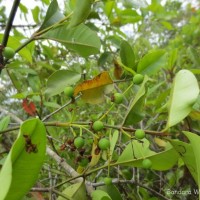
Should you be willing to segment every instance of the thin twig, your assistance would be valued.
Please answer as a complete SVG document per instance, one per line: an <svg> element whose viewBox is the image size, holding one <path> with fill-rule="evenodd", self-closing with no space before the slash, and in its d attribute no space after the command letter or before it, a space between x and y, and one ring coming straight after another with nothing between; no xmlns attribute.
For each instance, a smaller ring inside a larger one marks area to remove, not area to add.
<svg viewBox="0 0 200 200"><path fill-rule="evenodd" d="M156 196L162 198L160 199L168 200L169 200L169 199L158 192L154 190L153 189L146 186L138 182L136 182L133 180L125 180L113 179L112 182L114 184L122 183L125 184L123 183L128 184L134 184L147 190ZM100 183L92 183L92 186L95 187L102 186L106 184L102 182L98 182Z"/></svg>
<svg viewBox="0 0 200 200"><path fill-rule="evenodd" d="M67 106L72 103L80 97L80 95L78 96L73 99L72 99L62 106L53 112L49 114L42 119L43 122L50 118L51 116L57 113Z"/></svg>

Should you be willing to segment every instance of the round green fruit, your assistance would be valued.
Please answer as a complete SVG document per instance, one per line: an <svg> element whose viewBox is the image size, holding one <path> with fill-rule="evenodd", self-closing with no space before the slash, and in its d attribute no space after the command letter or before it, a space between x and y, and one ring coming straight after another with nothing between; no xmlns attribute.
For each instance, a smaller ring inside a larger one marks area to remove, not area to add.
<svg viewBox="0 0 200 200"><path fill-rule="evenodd" d="M74 92L74 88L70 86L67 86L64 91L64 92L67 96L71 98L72 97L73 97Z"/></svg>
<svg viewBox="0 0 200 200"><path fill-rule="evenodd" d="M143 82L144 78L145 77L141 74L136 74L133 78L133 83L139 85L137 84L141 84Z"/></svg>
<svg viewBox="0 0 200 200"><path fill-rule="evenodd" d="M151 160L149 159L144 159L142 162L142 164L143 168L147 169L151 168L152 164Z"/></svg>
<svg viewBox="0 0 200 200"><path fill-rule="evenodd" d="M3 55L6 59L10 59L14 57L15 53L14 49L13 49L9 47L5 47L3 51Z"/></svg>
<svg viewBox="0 0 200 200"><path fill-rule="evenodd" d="M105 185L111 185L112 183L112 178L108 177L105 177L103 181L104 181Z"/></svg>
<svg viewBox="0 0 200 200"><path fill-rule="evenodd" d="M92 126L93 130L96 131L101 131L104 127L103 123L100 121L95 121Z"/></svg>
<svg viewBox="0 0 200 200"><path fill-rule="evenodd" d="M121 104L122 103L124 99L124 95L120 93L115 93L114 96L114 100L113 98L114 103L119 104Z"/></svg>
<svg viewBox="0 0 200 200"><path fill-rule="evenodd" d="M135 138L138 139L143 139L145 136L145 132L141 129L137 129L135 132Z"/></svg>
<svg viewBox="0 0 200 200"><path fill-rule="evenodd" d="M108 139L104 138L103 138L99 140L98 145L101 150L107 150L110 146L110 141Z"/></svg>
<svg viewBox="0 0 200 200"><path fill-rule="evenodd" d="M77 148L82 148L84 146L85 142L83 138L82 137L79 137L75 138L74 142L74 146Z"/></svg>

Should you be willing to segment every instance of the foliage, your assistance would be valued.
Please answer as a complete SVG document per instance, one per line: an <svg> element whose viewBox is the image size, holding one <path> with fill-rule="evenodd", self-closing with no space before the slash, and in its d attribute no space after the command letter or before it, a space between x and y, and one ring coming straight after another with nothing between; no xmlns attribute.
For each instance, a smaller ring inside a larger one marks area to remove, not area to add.
<svg viewBox="0 0 200 200"><path fill-rule="evenodd" d="M43 0L32 9L28 5L18 4L14 0L13 7L19 11L21 19L25 21L24 25L12 25L15 14L12 10L8 17L2 4L0 25L5 28L0 34L1 45L0 50L0 98L1 102L0 111L0 200L9 199L68 199L72 200L85 199L145 199L200 199L197 192L200 186L200 164L198 147L200 138L200 99L199 95L200 13L199 7L177 1L167 0L164 5L157 0L152 0L149 5L145 1L113 0L70 0L62 2L58 0ZM13 57L4 55L5 47L14 49ZM142 136L135 136L136 129L142 131ZM29 24L30 17L36 25ZM95 126L95 122L100 123L100 128ZM109 184L105 184L105 179L109 180ZM138 76L139 80L133 79Z"/></svg>

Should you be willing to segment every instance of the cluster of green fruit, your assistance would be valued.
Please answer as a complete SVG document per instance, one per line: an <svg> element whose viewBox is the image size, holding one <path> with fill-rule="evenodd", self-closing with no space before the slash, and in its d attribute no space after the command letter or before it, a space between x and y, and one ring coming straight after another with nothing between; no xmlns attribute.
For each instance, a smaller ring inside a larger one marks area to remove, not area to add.
<svg viewBox="0 0 200 200"><path fill-rule="evenodd" d="M135 134L135 138L139 140L143 139L143 137L144 139L146 135L144 131L145 130L140 129L136 129ZM144 159L142 163L143 168L147 169L151 168L152 165L152 161L149 159Z"/></svg>
<svg viewBox="0 0 200 200"><path fill-rule="evenodd" d="M102 150L107 150L110 146L110 141L106 138L101 138L98 143L98 147ZM103 122L98 120L99 121L95 121L92 126L92 129L96 132L103 130L104 126Z"/></svg>

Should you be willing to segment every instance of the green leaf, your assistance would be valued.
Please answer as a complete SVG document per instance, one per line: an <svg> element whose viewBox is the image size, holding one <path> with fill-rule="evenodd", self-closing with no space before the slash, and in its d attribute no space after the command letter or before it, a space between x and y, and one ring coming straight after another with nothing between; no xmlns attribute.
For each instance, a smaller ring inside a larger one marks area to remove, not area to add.
<svg viewBox="0 0 200 200"><path fill-rule="evenodd" d="M121 43L120 48L120 56L122 63L126 66L131 68L135 70L134 68L135 64L135 57L134 52L131 46L127 41L123 40Z"/></svg>
<svg viewBox="0 0 200 200"><path fill-rule="evenodd" d="M195 65L198 69L198 66L200 66L200 59L199 54L194 48L190 47L188 47L187 52L188 55L190 59Z"/></svg>
<svg viewBox="0 0 200 200"><path fill-rule="evenodd" d="M115 164L126 166L141 167L142 167L142 162L144 158L148 158L152 161L152 165L151 169L163 171L163 170L167 170L173 167L177 162L177 160L179 156L177 152L171 146L169 147L164 151L157 153L149 149L149 142L147 139L143 139L141 143L140 141L134 140L128 144L120 156Z"/></svg>
<svg viewBox="0 0 200 200"><path fill-rule="evenodd" d="M45 17L44 21L38 31L40 31L49 27L58 22L65 17L60 11L58 5L57 0L53 0L49 6Z"/></svg>
<svg viewBox="0 0 200 200"><path fill-rule="evenodd" d="M76 0L76 6L71 20L69 24L69 26L70 28L78 25L83 22L84 22L85 18L86 20L87 18L90 13L91 7L93 0Z"/></svg>
<svg viewBox="0 0 200 200"><path fill-rule="evenodd" d="M100 40L95 32L90 29L86 26L82 24L78 26L68 29L67 23L63 25L59 26L54 29L47 32L46 34L42 35L42 38L54 40L63 44L68 48L76 52L81 55L81 56L86 57L90 55L99 53L100 47L101 45Z"/></svg>
<svg viewBox="0 0 200 200"><path fill-rule="evenodd" d="M154 51L145 55L140 61L137 67L137 72L142 74L146 74L148 75L155 74L159 69L164 68L167 62L167 55L164 50L154 50Z"/></svg>
<svg viewBox="0 0 200 200"><path fill-rule="evenodd" d="M96 190L92 192L91 197L92 195L92 200L112 200L110 196L104 191L100 190Z"/></svg>
<svg viewBox="0 0 200 200"><path fill-rule="evenodd" d="M170 142L173 146L175 150L179 153L180 157L184 162L190 172L197 184L198 184L198 174L196 160L193 149L192 145L181 141L175 140L169 140ZM199 141L199 140L200 139L196 140Z"/></svg>
<svg viewBox="0 0 200 200"><path fill-rule="evenodd" d="M103 4L105 4L104 7L104 11L108 18L110 18L110 17L112 13L113 8L114 8L116 3L114 2L116 1L107 1Z"/></svg>
<svg viewBox="0 0 200 200"><path fill-rule="evenodd" d="M100 188L100 189L106 192L107 192L111 199L116 200L122 200L121 194L120 193L117 187L113 184L109 185L108 185L101 187Z"/></svg>
<svg viewBox="0 0 200 200"><path fill-rule="evenodd" d="M10 151L2 168L0 175L0 199L8 200L12 200L21 199L30 189L35 183L38 178L39 173L44 161L46 149L46 130L42 122L38 119L31 119L26 121L21 125L20 132ZM32 152L28 152L28 148L30 151L30 146L27 146L26 138L23 136L25 135L30 138L32 144L36 145L37 151Z"/></svg>
<svg viewBox="0 0 200 200"><path fill-rule="evenodd" d="M63 193L65 196L66 194L69 199L78 200L87 200L86 190L84 182L79 182L81 183L76 183L71 185L65 189L62 193ZM59 196L57 200L64 200L67 198L60 197Z"/></svg>
<svg viewBox="0 0 200 200"><path fill-rule="evenodd" d="M197 99L199 94L199 88L197 80L193 73L188 70L181 70L176 74L171 91L169 102L169 114L167 123L166 128L167 129L172 126L173 126L181 121L192 111L192 107Z"/></svg>
<svg viewBox="0 0 200 200"><path fill-rule="evenodd" d="M10 122L10 118L11 117L8 116L4 117L2 120L1 118L0 125L0 131L1 131L5 130L8 126L8 125Z"/></svg>
<svg viewBox="0 0 200 200"><path fill-rule="evenodd" d="M199 148L200 140L200 136L199 136L195 134L190 132L185 131L183 132L189 140L193 151L194 156L191 156L195 159L196 165L196 169L197 177L196 176L198 186L200 189L200 161ZM200 193L199 195L199 200L200 198ZM192 173L194 174L196 172ZM195 168L193 169L194 170L195 170ZM192 170L191 168L190 171ZM190 157L189 159L191 159Z"/></svg>
<svg viewBox="0 0 200 200"><path fill-rule="evenodd" d="M116 143L117 143L119 135L119 131L117 130L115 130L110 141L110 155L111 159L112 157Z"/></svg>
<svg viewBox="0 0 200 200"><path fill-rule="evenodd" d="M120 11L119 15L119 19L122 24L134 23L139 21L143 19L142 18L135 10L130 9L126 9L121 11Z"/></svg>
<svg viewBox="0 0 200 200"><path fill-rule="evenodd" d="M67 70L59 70L50 75L50 76L47 81L47 85L45 93L50 97L56 95L60 93L64 90L66 86L74 84L78 81L80 80L81 76L82 75L78 73L73 71Z"/></svg>
<svg viewBox="0 0 200 200"><path fill-rule="evenodd" d="M146 83L147 83L149 79L146 75L142 84L136 95L130 104L129 108L124 119L123 125L132 125L142 120L144 116L143 115L143 110L145 97L146 91Z"/></svg>
<svg viewBox="0 0 200 200"><path fill-rule="evenodd" d="M170 69L174 69L173 68L176 62L178 55L178 49L177 48L172 50L169 52L168 58L169 56L168 61L168 66Z"/></svg>
<svg viewBox="0 0 200 200"><path fill-rule="evenodd" d="M35 6L35 8L31 10L33 18L35 22L35 23L39 23L39 18L40 10L39 6Z"/></svg>

